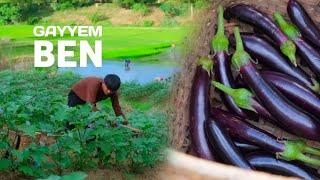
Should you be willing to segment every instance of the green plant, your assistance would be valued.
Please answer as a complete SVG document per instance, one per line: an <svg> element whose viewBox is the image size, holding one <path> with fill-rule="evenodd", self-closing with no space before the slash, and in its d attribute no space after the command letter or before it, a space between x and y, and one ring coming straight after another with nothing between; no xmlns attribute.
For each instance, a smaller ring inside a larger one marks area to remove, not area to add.
<svg viewBox="0 0 320 180"><path fill-rule="evenodd" d="M144 4L140 3L135 3L135 5L134 3L132 7L131 7L133 11L139 12L140 14L144 16L150 13L151 11L149 7Z"/></svg>
<svg viewBox="0 0 320 180"><path fill-rule="evenodd" d="M174 19L169 17L165 17L162 22L161 24L162 26L171 27L177 26L180 24Z"/></svg>
<svg viewBox="0 0 320 180"><path fill-rule="evenodd" d="M37 24L41 19L38 17L29 17L26 22L27 24L32 25Z"/></svg>
<svg viewBox="0 0 320 180"><path fill-rule="evenodd" d="M152 27L154 25L154 21L150 20L144 20L143 22L143 26L146 27Z"/></svg>
<svg viewBox="0 0 320 180"><path fill-rule="evenodd" d="M103 21L108 19L105 15L98 12L95 13L90 16L91 23L92 22L94 24L96 24L98 22Z"/></svg>
<svg viewBox="0 0 320 180"><path fill-rule="evenodd" d="M163 160L164 156L162 150L167 144L167 134L166 115L160 111L144 112L136 110L126 114L132 126L139 129L144 133L136 134L129 129L120 126L116 128L110 127L115 121L120 123L121 119L115 116L107 100L99 103L97 107L105 107L96 112L91 112L91 105L86 105L70 108L66 104L66 100L69 89L80 78L70 73L55 75L37 71L23 72L1 71L0 76L0 116L0 171L17 171L28 176L44 178L51 174L57 174L61 176L66 173L77 171L86 171L100 166L120 168L126 171L141 171L145 168L151 167L157 162ZM147 90L144 95L149 96L169 86L164 83L152 83L148 85L130 84L124 83L121 90L123 95L127 95L127 99L136 99L134 95L141 95L133 89ZM22 150L16 150L11 138L16 139L18 135L10 136L9 129L32 139L32 143ZM36 137L36 132L40 132L50 137L54 135L55 142L39 143ZM66 132L65 127L67 121L75 125L74 129ZM87 128L87 124L91 124L93 128Z"/></svg>
<svg viewBox="0 0 320 180"><path fill-rule="evenodd" d="M160 5L160 9L164 12L166 16L175 17L173 16L178 16L182 13L180 9L177 6L177 4L170 1L168 2L163 3Z"/></svg>
<svg viewBox="0 0 320 180"><path fill-rule="evenodd" d="M135 2L134 0L117 0L116 3L121 7L129 9Z"/></svg>
<svg viewBox="0 0 320 180"><path fill-rule="evenodd" d="M0 23L1 25L13 23L17 22L20 18L21 16L20 12L20 8L18 6L7 4L0 4Z"/></svg>

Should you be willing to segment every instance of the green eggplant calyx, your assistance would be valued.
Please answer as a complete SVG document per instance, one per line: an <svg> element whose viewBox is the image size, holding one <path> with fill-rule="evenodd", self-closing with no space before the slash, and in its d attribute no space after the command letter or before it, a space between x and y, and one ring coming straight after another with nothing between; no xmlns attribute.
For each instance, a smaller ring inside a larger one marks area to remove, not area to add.
<svg viewBox="0 0 320 180"><path fill-rule="evenodd" d="M279 153L280 158L290 161L293 160L298 160L308 164L313 165L319 167L320 165L320 159L313 157L308 156L303 153L306 153L314 155L320 155L320 150L309 146L307 146L305 142L301 140L295 140L293 141L286 141L284 142L285 146L285 150L283 152Z"/></svg>
<svg viewBox="0 0 320 180"><path fill-rule="evenodd" d="M241 108L253 111L255 111L251 104L252 98L253 98L253 94L248 90L244 88L234 89L230 87L223 85L223 84L216 81L212 81L212 85L218 89L225 93L233 98L237 106L238 106Z"/></svg>
<svg viewBox="0 0 320 180"><path fill-rule="evenodd" d="M282 31L292 40L293 40L298 37L301 37L301 35L299 31L295 26L295 25L292 24L287 22L279 12L275 12L273 15L276 22L279 26Z"/></svg>
<svg viewBox="0 0 320 180"><path fill-rule="evenodd" d="M199 59L198 58L197 65L200 66L207 71L209 75L211 74L213 67L213 61L208 58L204 57L203 57Z"/></svg>
<svg viewBox="0 0 320 180"><path fill-rule="evenodd" d="M281 46L280 49L282 53L288 57L291 63L295 66L297 66L296 55L295 56L296 52L296 47L294 43L290 40L285 41Z"/></svg>
<svg viewBox="0 0 320 180"><path fill-rule="evenodd" d="M228 39L225 35L224 30L224 24L223 11L223 7L220 5L218 8L218 25L217 32L215 36L212 40L212 47L214 51L215 52L219 52L228 51L229 43Z"/></svg>
<svg viewBox="0 0 320 180"><path fill-rule="evenodd" d="M249 62L250 62L251 57L250 56L244 49L242 40L240 34L239 28L237 27L235 27L234 30L234 34L236 42L236 50L233 55L231 61L232 59L232 64L238 71L244 65L245 65Z"/></svg>

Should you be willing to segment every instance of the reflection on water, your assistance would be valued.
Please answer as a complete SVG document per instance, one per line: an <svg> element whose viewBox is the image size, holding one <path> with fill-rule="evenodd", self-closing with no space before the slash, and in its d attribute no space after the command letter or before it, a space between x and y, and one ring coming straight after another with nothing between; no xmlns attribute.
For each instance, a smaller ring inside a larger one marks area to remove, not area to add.
<svg viewBox="0 0 320 180"><path fill-rule="evenodd" d="M124 62L107 60L103 62L103 66L99 68L95 67L92 63L88 63L88 66L85 68L81 67L71 68L59 68L58 72L72 71L77 74L83 77L92 76L103 77L107 74L116 74L120 77L122 82L126 82L135 81L144 84L153 81L157 78L161 77L162 78L167 78L174 74L178 70L177 67L171 66L165 66L161 64L134 63L136 62L131 63L129 67L125 67Z"/></svg>

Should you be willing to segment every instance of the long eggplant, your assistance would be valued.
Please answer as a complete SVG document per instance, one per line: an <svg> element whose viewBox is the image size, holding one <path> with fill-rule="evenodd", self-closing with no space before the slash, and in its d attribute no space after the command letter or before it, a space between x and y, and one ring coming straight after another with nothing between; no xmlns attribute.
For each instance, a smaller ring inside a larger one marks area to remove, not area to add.
<svg viewBox="0 0 320 180"><path fill-rule="evenodd" d="M318 78L320 78L320 52L305 41L303 37L301 35L299 31L294 25L289 23L284 19L280 13L276 12L275 14L274 12L274 17L277 23L280 27L283 32L296 44L298 51L302 58L308 65L311 70L317 77Z"/></svg>
<svg viewBox="0 0 320 180"><path fill-rule="evenodd" d="M260 72L264 80L265 80L271 84L279 90L291 101L296 104L297 104L303 109L316 116L320 118L320 96L312 92L312 90L304 86L299 82L295 79L291 77L281 73L270 71L262 71Z"/></svg>
<svg viewBox="0 0 320 180"><path fill-rule="evenodd" d="M229 164L242 168L247 169L252 169L248 162L245 160L240 151L235 145L233 141L231 139L228 133L216 123L216 119L215 114L211 114L209 120L205 122L205 129L207 136L208 139L212 146L216 156L220 161Z"/></svg>
<svg viewBox="0 0 320 180"><path fill-rule="evenodd" d="M221 109L215 108L211 108L211 114L214 114L216 122L223 128L228 131L231 137L246 143L254 145L259 147L264 150L276 154L280 158L289 161L293 160L297 160L320 168L320 161L318 158L310 157L309 154L320 156L320 150L306 145L307 144L300 140L287 140L279 141L276 137L269 133L252 125L245 122L245 120L228 112Z"/></svg>
<svg viewBox="0 0 320 180"><path fill-rule="evenodd" d="M237 147L238 148L239 148L241 152L245 153L259 150L261 149L257 146L256 146L249 144L236 141L234 141L234 143Z"/></svg>
<svg viewBox="0 0 320 180"><path fill-rule="evenodd" d="M287 8L287 11L289 15L292 22L298 27L301 32L303 37L307 39L320 49L320 31L316 24L314 22L310 17L302 5L296 0L289 0Z"/></svg>
<svg viewBox="0 0 320 180"><path fill-rule="evenodd" d="M213 64L212 61L206 58L202 58L197 61L198 64L196 68L196 72L194 77L191 91L190 102L190 116L189 114L191 142L193 150L198 157L209 160L214 160L214 156L207 140L204 127L205 123L209 118L209 113L210 101L209 103L210 94L209 87L210 89L211 72Z"/></svg>
<svg viewBox="0 0 320 180"><path fill-rule="evenodd" d="M261 116L271 120L273 120L273 118L271 114L255 99L253 94L248 90L244 88L242 88L236 89L228 87L216 81L212 81L212 83L211 84L218 89L229 95L234 99L236 104L240 107L247 110L253 111L255 112Z"/></svg>
<svg viewBox="0 0 320 180"><path fill-rule="evenodd" d="M222 6L218 6L218 25L217 32L215 36L212 40L212 47L215 54L214 57L214 63L215 79L225 85L229 87L234 87L234 80L232 76L228 53L229 42L227 38L224 33L224 27L223 10ZM237 106L232 97L220 91L219 93L222 100L227 108L234 113L242 117L247 117L245 113Z"/></svg>
<svg viewBox="0 0 320 180"><path fill-rule="evenodd" d="M280 48L282 53L287 56L292 63L296 66L297 66L295 53L296 53L296 48L293 42L290 40L288 38L276 25L271 18L268 17L268 15L256 9L251 6L243 4L237 4L231 6L226 9L225 18L228 20L232 18L236 18L241 21L251 24L258 28L266 34L276 42L276 43Z"/></svg>
<svg viewBox="0 0 320 180"><path fill-rule="evenodd" d="M272 69L272 70L280 72L294 77L300 81L305 85L311 88L315 91L319 91L319 84L300 68L294 66L290 63L288 63L286 59L279 51L279 50L273 47L272 44L262 37L251 33L241 33L241 37L246 51L254 58L258 59L258 62ZM234 46L236 45L234 36L230 35L229 38L230 43Z"/></svg>
<svg viewBox="0 0 320 180"><path fill-rule="evenodd" d="M285 161L278 159L273 155L268 153L262 152L253 152L251 153L250 153L245 156L249 163L258 170L269 172L275 174L276 174L293 177L298 177L307 180L309 180L320 179L314 175L317 172L313 172L309 167L299 165L295 163Z"/></svg>
<svg viewBox="0 0 320 180"><path fill-rule="evenodd" d="M255 95L266 109L270 112L272 112L272 115L278 124L285 130L293 134L309 139L313 140L320 141L320 120L312 116L310 116L293 104L288 101L277 89L273 88L265 81L257 70L252 63L250 55L246 51L245 53L240 34L238 26L234 30L237 45L236 46L236 50L232 58L232 65L239 71L242 76L244 80L249 86L255 94Z"/></svg>

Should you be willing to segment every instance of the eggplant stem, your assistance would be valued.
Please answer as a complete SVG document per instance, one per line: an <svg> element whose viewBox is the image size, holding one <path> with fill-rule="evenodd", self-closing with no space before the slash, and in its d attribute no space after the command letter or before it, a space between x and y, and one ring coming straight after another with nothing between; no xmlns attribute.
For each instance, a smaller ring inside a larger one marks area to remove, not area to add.
<svg viewBox="0 0 320 180"><path fill-rule="evenodd" d="M251 103L253 99L253 94L248 90L244 88L234 89L230 87L228 87L221 83L216 81L213 81L211 82L213 86L227 94L233 98L237 106L241 108L256 112Z"/></svg>
<svg viewBox="0 0 320 180"><path fill-rule="evenodd" d="M319 149L307 146L307 147L304 148L304 152L314 155L320 156L320 150Z"/></svg>
<svg viewBox="0 0 320 180"><path fill-rule="evenodd" d="M233 56L232 57L232 64L235 68L236 70L240 70L241 67L245 65L249 62L250 62L251 57L250 56L246 51L244 51L243 43L240 35L240 31L238 27L235 27L234 30L234 34L236 42L236 51L235 51Z"/></svg>
<svg viewBox="0 0 320 180"><path fill-rule="evenodd" d="M212 81L212 85L214 86L225 93L231 96L233 96L235 90L233 88L229 87L226 86L221 83L216 81Z"/></svg>
<svg viewBox="0 0 320 180"><path fill-rule="evenodd" d="M312 158L301 153L297 156L297 160L301 161L308 164L318 167L320 166L320 160L318 159Z"/></svg>
<svg viewBox="0 0 320 180"><path fill-rule="evenodd" d="M275 12L273 15L274 18L276 22L282 31L288 36L290 40L284 41L286 42L282 43L280 48L283 54L285 54L294 65L297 66L296 58L295 55L296 51L296 47L294 43L291 40L295 40L296 38L301 36L300 32L299 31L294 25L287 22L279 12Z"/></svg>
<svg viewBox="0 0 320 180"><path fill-rule="evenodd" d="M220 5L219 4L218 11L218 23L217 32L215 36L212 40L212 47L215 52L224 52L222 51L228 52L229 43L228 39L225 35L224 30L224 19L223 15L224 11L222 6Z"/></svg>
<svg viewBox="0 0 320 180"><path fill-rule="evenodd" d="M213 68L213 61L205 57L201 57L203 58L199 58L197 61L197 65L200 66L207 71L209 76L210 76L211 73Z"/></svg>
<svg viewBox="0 0 320 180"><path fill-rule="evenodd" d="M313 84L313 85L314 86L310 87L314 92L319 93L320 93L320 85L318 81L313 78L311 78L311 80Z"/></svg>

